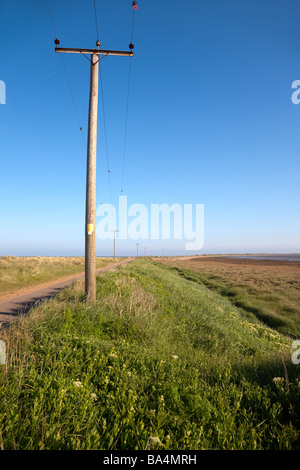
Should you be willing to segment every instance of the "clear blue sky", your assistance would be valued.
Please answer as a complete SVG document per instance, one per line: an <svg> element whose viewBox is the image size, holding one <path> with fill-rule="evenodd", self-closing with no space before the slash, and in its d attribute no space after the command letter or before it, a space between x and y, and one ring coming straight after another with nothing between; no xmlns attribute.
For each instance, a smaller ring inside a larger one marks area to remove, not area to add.
<svg viewBox="0 0 300 470"><path fill-rule="evenodd" d="M205 204L205 242L202 253L227 252L300 252L300 186L299 182L300 128L300 107L291 103L292 81L300 79L300 6L298 0L139 0L134 29L135 54L132 63L124 180L124 191L129 204L141 203L149 207L151 203ZM0 10L0 79L6 83L6 105L0 105L0 156L1 160L0 211L0 255L84 255L85 170L86 153L60 56L54 52L54 34L44 0L2 0ZM112 201L116 206L121 187L128 72L129 58L107 57L102 62L102 71L110 176L107 171L101 95L99 101L97 184L97 204L110 201L108 177L111 183ZM63 47L95 47L96 35L93 0L48 0L55 28ZM96 0L100 37L104 49L128 49L131 33L132 11L131 0ZM89 61L77 55L65 54L64 59L82 127L87 130L89 84ZM145 246L154 254L184 253L181 242L141 242L140 250ZM111 241L97 241L97 255L111 255L113 246ZM137 251L133 241L118 244L119 255L133 254Z"/></svg>

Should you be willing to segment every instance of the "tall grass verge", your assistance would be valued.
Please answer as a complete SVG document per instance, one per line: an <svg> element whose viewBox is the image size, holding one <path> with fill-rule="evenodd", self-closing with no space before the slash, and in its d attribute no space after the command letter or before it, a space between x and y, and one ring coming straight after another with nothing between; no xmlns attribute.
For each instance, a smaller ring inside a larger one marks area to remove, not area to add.
<svg viewBox="0 0 300 470"><path fill-rule="evenodd" d="M6 256L0 258L0 296L6 295L27 287L31 287L45 282L49 282L60 278L66 276L79 273L84 271L85 262L83 257L22 257ZM105 258L97 258L96 263L96 268L101 268L119 261L121 259Z"/></svg>
<svg viewBox="0 0 300 470"><path fill-rule="evenodd" d="M2 331L2 337L7 343L8 354L7 361L0 374L0 416L1 444L4 449L104 449L108 450L151 449L282 449L299 448L300 389L297 370L290 365L290 340L277 332L247 318L227 300L201 286L182 278L170 269L147 261L140 260L115 271L101 274L97 280L97 304L91 307L83 301L82 285L65 289L55 298L41 304L7 331Z"/></svg>

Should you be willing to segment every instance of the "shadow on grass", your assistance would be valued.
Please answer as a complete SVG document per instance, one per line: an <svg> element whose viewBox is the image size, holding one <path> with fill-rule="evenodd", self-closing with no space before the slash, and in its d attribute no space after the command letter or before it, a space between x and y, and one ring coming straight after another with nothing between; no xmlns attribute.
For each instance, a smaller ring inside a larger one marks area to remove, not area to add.
<svg viewBox="0 0 300 470"><path fill-rule="evenodd" d="M253 383L257 383L261 386L263 386L271 383L275 377L281 377L285 379L287 384L293 383L295 379L299 379L300 375L300 365L293 364L291 358L285 357L280 358L282 359L274 358L275 359L266 358L266 360L261 360L255 365L251 364L247 365L245 364L241 365L237 364L233 366L232 370L240 376L244 376L248 380Z"/></svg>
<svg viewBox="0 0 300 470"><path fill-rule="evenodd" d="M271 315L263 311L263 309L253 305L246 300L239 299L239 293L234 290L212 281L206 279L201 276L194 275L186 271L176 267L172 268L172 269L185 279L202 285L228 299L233 305L247 313L253 314L256 318L267 326L276 330L293 338L297 336L288 331L287 322L275 315ZM209 279L218 279L217 276L210 276ZM287 307L285 311L291 311Z"/></svg>
<svg viewBox="0 0 300 470"><path fill-rule="evenodd" d="M279 318L275 316L271 316L265 313L260 309L251 305L250 305L244 301L239 300L235 300L231 302L237 307L243 309L243 310L254 314L257 318L268 326L272 328L277 329L286 325L284 321Z"/></svg>

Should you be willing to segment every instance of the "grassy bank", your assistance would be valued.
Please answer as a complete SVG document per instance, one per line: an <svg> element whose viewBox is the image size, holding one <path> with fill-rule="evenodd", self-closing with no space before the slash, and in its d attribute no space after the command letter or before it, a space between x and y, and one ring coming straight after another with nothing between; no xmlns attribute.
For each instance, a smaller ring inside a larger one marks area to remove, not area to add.
<svg viewBox="0 0 300 470"><path fill-rule="evenodd" d="M300 385L297 376L297 367L291 364L290 339L263 325L255 318L250 319L223 297L194 282L185 279L168 267L154 264L149 261L138 260L117 270L101 274L97 282L97 305L89 306L83 302L82 282L64 290L57 297L42 304L7 331L0 330L7 345L8 355L6 366L2 366L0 384L0 447L7 449L280 449L299 448Z"/></svg>
<svg viewBox="0 0 300 470"><path fill-rule="evenodd" d="M162 262L168 266L173 267L185 278L203 285L225 297L234 305L244 312L248 312L250 318L254 316L267 325L284 334L296 339L300 338L300 267L299 263L244 260L238 260L222 258L212 258L207 260L194 258L190 260L170 259Z"/></svg>
<svg viewBox="0 0 300 470"><path fill-rule="evenodd" d="M9 294L13 293L23 288L35 286L41 283L48 282L70 275L79 273L84 271L84 257L19 257L7 256L0 258L0 297ZM101 268L114 263L113 258L97 258L97 268ZM120 259L115 261L120 261Z"/></svg>

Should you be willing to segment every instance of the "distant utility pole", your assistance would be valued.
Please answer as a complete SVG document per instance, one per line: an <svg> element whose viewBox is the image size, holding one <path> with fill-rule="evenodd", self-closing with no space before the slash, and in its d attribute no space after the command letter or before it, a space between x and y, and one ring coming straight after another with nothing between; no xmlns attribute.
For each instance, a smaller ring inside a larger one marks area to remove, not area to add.
<svg viewBox="0 0 300 470"><path fill-rule="evenodd" d="M136 242L137 248L137 258L138 256L138 246L141 244L137 243Z"/></svg>
<svg viewBox="0 0 300 470"><path fill-rule="evenodd" d="M116 232L119 232L119 230L112 230L113 233L114 231L114 261L116 258Z"/></svg>
<svg viewBox="0 0 300 470"><path fill-rule="evenodd" d="M147 249L148 248L144 247L145 253L145 258L147 255Z"/></svg>
<svg viewBox="0 0 300 470"><path fill-rule="evenodd" d="M96 201L96 156L97 134L98 87L98 65L100 60L109 55L124 56L133 57L133 43L129 44L130 52L122 51L104 50L100 50L101 41L96 41L97 49L84 49L66 48L56 47L61 43L57 38L55 41L55 52L68 53L76 53L84 55L91 62L90 73L90 86L89 109L88 132L87 162L86 185L86 206L85 229L85 289L86 299L91 302L95 302L96 298L96 262L95 239L95 223Z"/></svg>

